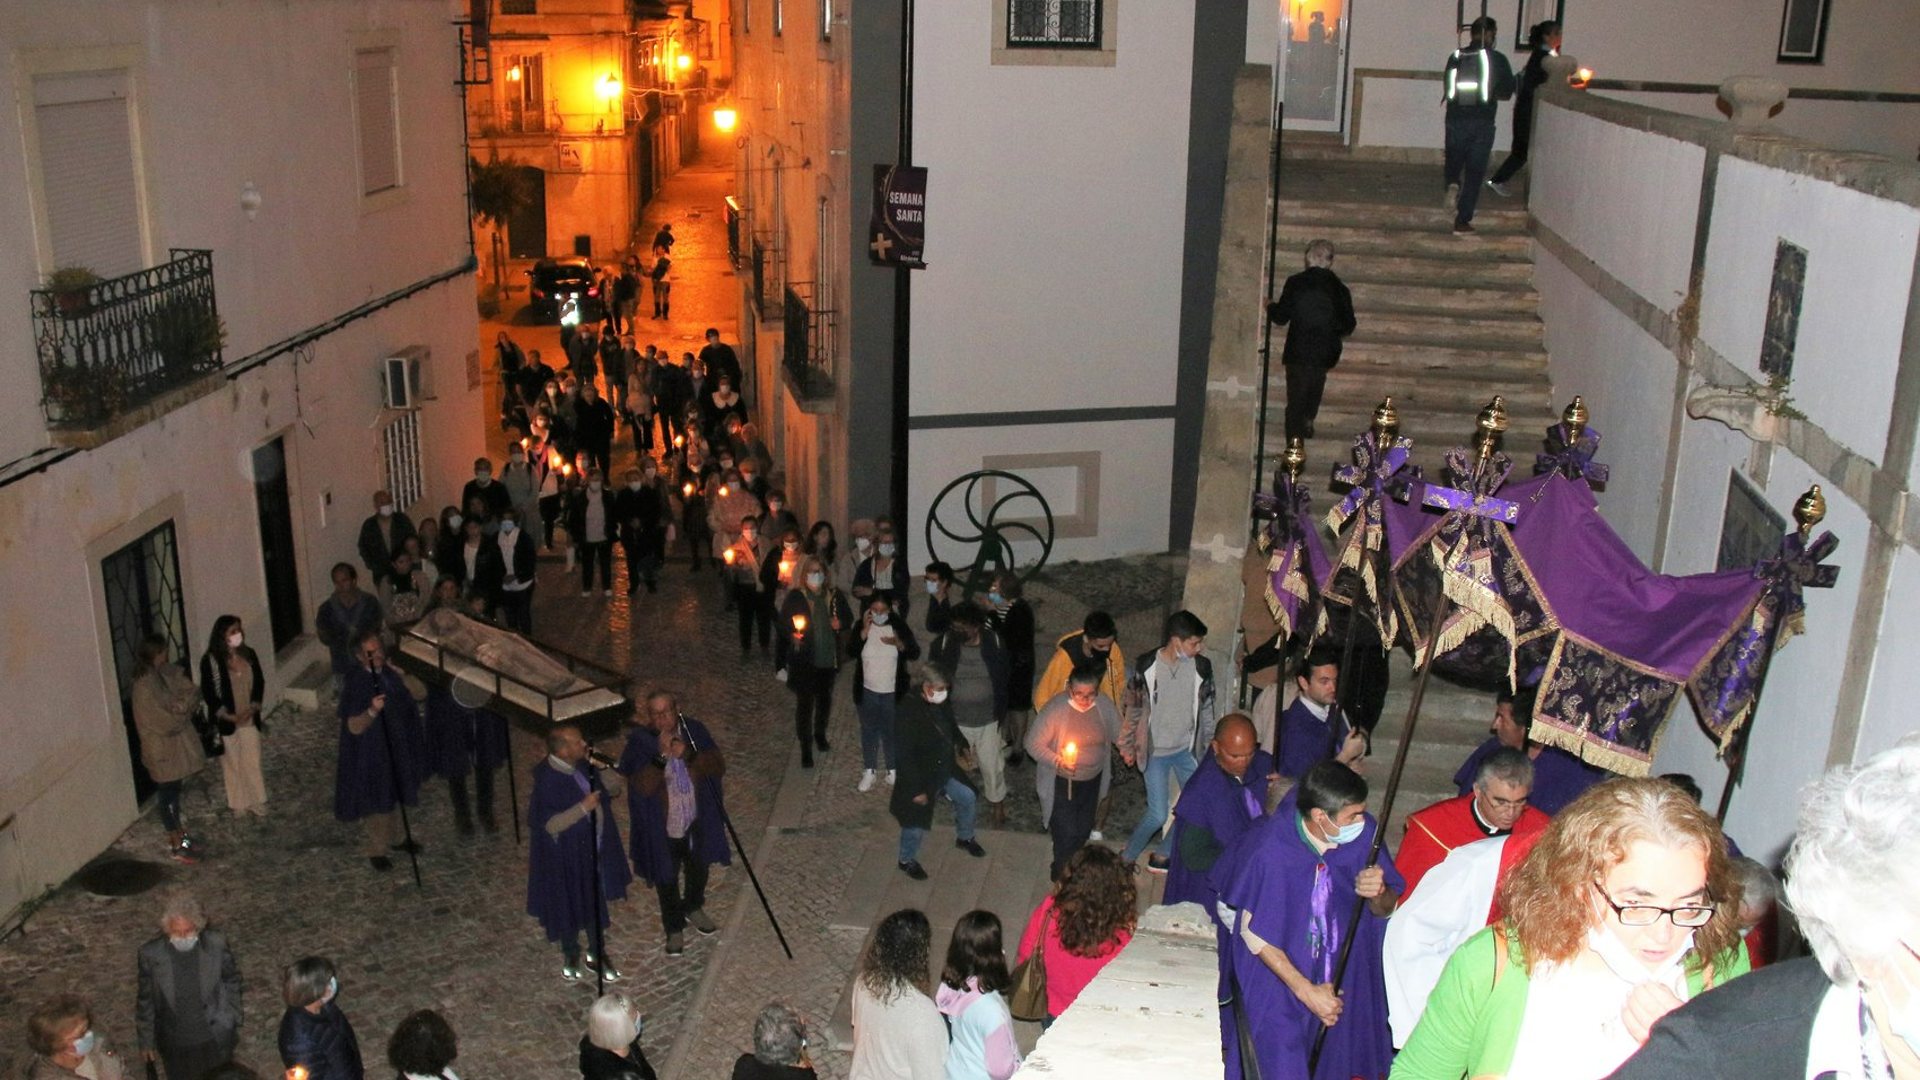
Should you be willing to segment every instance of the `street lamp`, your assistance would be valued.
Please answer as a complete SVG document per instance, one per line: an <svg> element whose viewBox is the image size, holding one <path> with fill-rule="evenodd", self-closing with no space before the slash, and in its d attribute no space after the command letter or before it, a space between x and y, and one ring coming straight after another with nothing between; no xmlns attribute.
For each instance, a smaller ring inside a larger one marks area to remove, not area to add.
<svg viewBox="0 0 1920 1080"><path fill-rule="evenodd" d="M693 64L693 57L685 53L681 53L677 57L675 62L678 69L682 71L689 70Z"/></svg>
<svg viewBox="0 0 1920 1080"><path fill-rule="evenodd" d="M618 98L622 91L622 84L617 76L610 72L603 75L596 84L597 93L602 99L610 102Z"/></svg>
<svg viewBox="0 0 1920 1080"><path fill-rule="evenodd" d="M712 113L713 121L717 130L723 133L731 133L737 125L738 115L736 109L730 106L721 106L715 108Z"/></svg>

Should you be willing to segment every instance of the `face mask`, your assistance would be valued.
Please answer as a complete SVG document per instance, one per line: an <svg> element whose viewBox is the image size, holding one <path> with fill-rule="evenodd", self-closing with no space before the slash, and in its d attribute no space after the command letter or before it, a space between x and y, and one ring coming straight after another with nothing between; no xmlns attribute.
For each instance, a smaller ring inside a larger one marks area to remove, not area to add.
<svg viewBox="0 0 1920 1080"><path fill-rule="evenodd" d="M781 502L775 500L768 503L768 509L770 513L777 514L782 510L783 506Z"/></svg>
<svg viewBox="0 0 1920 1080"><path fill-rule="evenodd" d="M878 549L881 556L886 557L892 557L895 553L896 545L889 542L884 542L878 545Z"/></svg>
<svg viewBox="0 0 1920 1080"><path fill-rule="evenodd" d="M870 538L864 537L855 537L855 545L857 549L863 552L867 551L872 546Z"/></svg>
<svg viewBox="0 0 1920 1080"><path fill-rule="evenodd" d="M634 480L627 483L628 490L632 492L638 492L643 485L641 481Z"/></svg>
<svg viewBox="0 0 1920 1080"><path fill-rule="evenodd" d="M783 542L783 550L790 555L798 553L799 549L799 542Z"/></svg>
<svg viewBox="0 0 1920 1080"><path fill-rule="evenodd" d="M989 592L989 602L995 606L1002 606L1005 602L1004 597L999 592Z"/></svg>
<svg viewBox="0 0 1920 1080"><path fill-rule="evenodd" d="M928 699L932 704L939 704L945 702L949 695L950 690L942 688L931 692Z"/></svg>
<svg viewBox="0 0 1920 1080"><path fill-rule="evenodd" d="M1651 969L1607 926L1603 925L1587 930L1586 944L1607 966L1615 975L1624 981L1636 985L1648 981L1665 981L1690 950L1694 935L1691 930L1687 933L1674 953L1657 969Z"/></svg>
<svg viewBox="0 0 1920 1080"><path fill-rule="evenodd" d="M1338 829L1327 840L1336 846L1352 843L1358 839L1363 831L1365 826L1364 818L1359 818L1345 826Z"/></svg>
<svg viewBox="0 0 1920 1080"><path fill-rule="evenodd" d="M517 523L511 520L503 520L500 525L500 531L504 534L512 534L517 528Z"/></svg>
<svg viewBox="0 0 1920 1080"><path fill-rule="evenodd" d="M939 582L932 580L926 581L926 591L928 595L937 595L940 587Z"/></svg>
<svg viewBox="0 0 1920 1080"><path fill-rule="evenodd" d="M380 504L377 509L379 516L386 517L392 516L394 512L394 508L392 504Z"/></svg>
<svg viewBox="0 0 1920 1080"><path fill-rule="evenodd" d="M871 615L871 623L876 626L882 626L886 625L890 617L888 613L882 612Z"/></svg>
<svg viewBox="0 0 1920 1080"><path fill-rule="evenodd" d="M475 474L475 480L477 483L484 484L490 481L491 477L491 473L487 471L477 471Z"/></svg>
<svg viewBox="0 0 1920 1080"><path fill-rule="evenodd" d="M463 519L461 515L457 514L451 514L448 519L448 529L458 529L462 524Z"/></svg>
<svg viewBox="0 0 1920 1080"><path fill-rule="evenodd" d="M337 977L330 977L326 994L322 1000L325 1002L330 1002L337 996L338 988L338 984Z"/></svg>
<svg viewBox="0 0 1920 1080"><path fill-rule="evenodd" d="M237 649L244 643L244 635L239 632L228 634L226 641L229 649Z"/></svg>
<svg viewBox="0 0 1920 1080"><path fill-rule="evenodd" d="M96 1033L90 1029L72 1043L72 1052L77 1056L83 1058L87 1056L96 1048L98 1041Z"/></svg>
<svg viewBox="0 0 1920 1080"><path fill-rule="evenodd" d="M724 471L731 470L734 466L732 459L722 458L720 461L720 468Z"/></svg>
<svg viewBox="0 0 1920 1080"><path fill-rule="evenodd" d="M825 580L824 575L820 574L809 574L806 579L809 587L817 589L823 585Z"/></svg>
<svg viewBox="0 0 1920 1080"><path fill-rule="evenodd" d="M1094 708L1095 702L1091 699L1084 705L1079 701L1070 696L1068 700L1069 705L1078 712L1083 713L1087 712Z"/></svg>
<svg viewBox="0 0 1920 1080"><path fill-rule="evenodd" d="M526 458L522 455L518 454L510 455L510 463L515 466L524 465Z"/></svg>
<svg viewBox="0 0 1920 1080"><path fill-rule="evenodd" d="M199 939L197 933L183 937L169 939L169 943L173 948L182 953L190 951L195 947Z"/></svg>

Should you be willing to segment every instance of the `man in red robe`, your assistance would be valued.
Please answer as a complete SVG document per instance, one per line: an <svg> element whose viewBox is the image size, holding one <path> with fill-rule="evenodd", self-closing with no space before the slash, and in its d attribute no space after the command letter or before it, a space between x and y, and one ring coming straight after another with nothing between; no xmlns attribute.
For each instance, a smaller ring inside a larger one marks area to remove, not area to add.
<svg viewBox="0 0 1920 1080"><path fill-rule="evenodd" d="M1433 804L1407 817L1405 836L1394 860L1407 881L1407 895L1413 894L1421 878L1456 848L1486 838L1510 835L1525 837L1542 831L1550 820L1547 815L1526 804L1533 785L1533 763L1523 751L1503 747L1487 755L1479 765L1471 793Z"/></svg>

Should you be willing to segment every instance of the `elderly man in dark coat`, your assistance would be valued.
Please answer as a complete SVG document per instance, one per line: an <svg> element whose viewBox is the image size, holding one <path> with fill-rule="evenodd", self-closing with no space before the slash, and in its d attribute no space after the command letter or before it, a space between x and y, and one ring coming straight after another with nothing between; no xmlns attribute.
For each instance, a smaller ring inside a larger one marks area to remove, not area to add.
<svg viewBox="0 0 1920 1080"><path fill-rule="evenodd" d="M972 749L954 719L949 699L951 676L931 661L921 668L917 693L902 696L897 706L896 729L898 770L888 809L901 826L898 868L914 880L925 880L929 875L916 857L933 823L935 803L943 796L953 803L956 825L955 847L979 858L986 853L974 837L978 798L965 773L972 764Z"/></svg>
<svg viewBox="0 0 1920 1080"><path fill-rule="evenodd" d="M690 925L703 934L713 934L719 928L703 910L710 865L730 865L722 783L727 763L707 727L680 712L673 694L661 690L647 697L645 715L637 716L619 763L619 771L632 781L628 792L633 863L636 875L654 888L659 900L668 956L683 953L685 928Z"/></svg>
<svg viewBox="0 0 1920 1080"><path fill-rule="evenodd" d="M221 931L207 928L207 918L197 898L182 890L173 890L165 898L159 922L162 934L141 945L137 958L136 1028L142 1056L149 1062L160 1060L168 1080L193 1080L232 1059L242 1018L242 984L237 964Z"/></svg>
<svg viewBox="0 0 1920 1080"><path fill-rule="evenodd" d="M1339 362L1343 339L1357 328L1349 289L1332 270L1334 246L1322 238L1310 242L1305 253L1306 269L1287 278L1279 298L1268 305L1268 320L1289 327L1282 355L1286 378L1285 432L1288 438L1311 438L1327 374Z"/></svg>
<svg viewBox="0 0 1920 1080"><path fill-rule="evenodd" d="M602 933L610 923L609 902L624 898L632 877L608 803L626 788L607 758L589 759L590 749L577 725L562 723L548 730L547 757L534 767L528 817L530 832L527 913L539 919L549 941L558 943L563 953L562 979L570 982L586 977L582 964L599 967L605 982L617 981L622 975L599 948ZM581 931L589 933L588 951L582 954Z"/></svg>
<svg viewBox="0 0 1920 1080"><path fill-rule="evenodd" d="M424 736L418 706L398 672L386 665L384 648L379 634L362 634L339 696L338 713L340 723L334 807L335 818L343 822L361 821L365 830L365 852L374 870L391 870L390 850L409 850L397 837L399 807L416 805L422 770Z"/></svg>

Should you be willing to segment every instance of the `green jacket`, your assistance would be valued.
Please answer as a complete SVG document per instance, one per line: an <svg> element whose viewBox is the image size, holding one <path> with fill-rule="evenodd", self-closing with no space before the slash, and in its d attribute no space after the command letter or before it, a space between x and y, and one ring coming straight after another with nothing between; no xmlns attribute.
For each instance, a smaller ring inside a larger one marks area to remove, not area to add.
<svg viewBox="0 0 1920 1080"><path fill-rule="evenodd" d="M1499 1080L1510 1066L1529 996L1529 978L1516 936L1502 925L1507 941L1506 957L1497 950L1493 926L1479 932L1460 946L1448 960L1406 1048L1395 1058L1390 1080ZM1750 970L1743 943L1731 955L1713 963L1712 986ZM1690 998L1699 995L1709 984L1705 970L1691 970L1687 978Z"/></svg>

